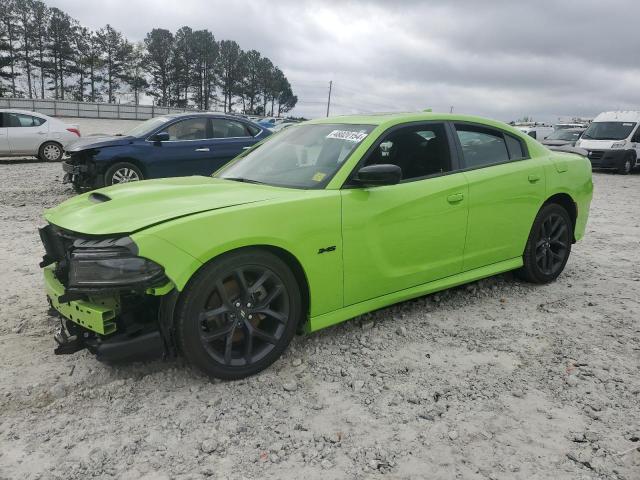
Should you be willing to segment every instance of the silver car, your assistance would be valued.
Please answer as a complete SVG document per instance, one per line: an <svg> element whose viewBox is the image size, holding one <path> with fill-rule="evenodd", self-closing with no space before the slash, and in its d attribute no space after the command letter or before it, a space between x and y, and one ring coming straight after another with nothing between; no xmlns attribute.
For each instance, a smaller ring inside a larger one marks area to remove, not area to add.
<svg viewBox="0 0 640 480"><path fill-rule="evenodd" d="M65 147L80 137L79 125L66 124L59 120L39 113L29 111L13 109L0 110L0 157L15 156L36 156L42 160L51 161L58 161L62 158Z"/></svg>

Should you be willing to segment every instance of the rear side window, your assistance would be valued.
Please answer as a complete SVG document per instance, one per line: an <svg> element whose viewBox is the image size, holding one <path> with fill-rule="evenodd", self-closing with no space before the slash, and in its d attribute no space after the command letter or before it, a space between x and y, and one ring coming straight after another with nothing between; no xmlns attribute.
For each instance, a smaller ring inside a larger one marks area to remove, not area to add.
<svg viewBox="0 0 640 480"><path fill-rule="evenodd" d="M504 136L509 154L510 159L513 160L523 159L526 158L522 143L520 140L513 136L504 133Z"/></svg>
<svg viewBox="0 0 640 480"><path fill-rule="evenodd" d="M24 114L12 113L7 113L4 115L8 120L7 124L2 126L9 127L34 127L42 125L46 120L41 118L29 115Z"/></svg>
<svg viewBox="0 0 640 480"><path fill-rule="evenodd" d="M533 138L536 139L537 137L537 132L534 130L532 130L528 132L528 135Z"/></svg>
<svg viewBox="0 0 640 480"><path fill-rule="evenodd" d="M510 160L508 149L502 133L491 129L467 125L456 125L456 131L462 147L465 164L467 168L474 168L506 162Z"/></svg>
<svg viewBox="0 0 640 480"><path fill-rule="evenodd" d="M232 120L222 119L211 119L213 130L213 138L233 138L250 136L249 131L243 123Z"/></svg>

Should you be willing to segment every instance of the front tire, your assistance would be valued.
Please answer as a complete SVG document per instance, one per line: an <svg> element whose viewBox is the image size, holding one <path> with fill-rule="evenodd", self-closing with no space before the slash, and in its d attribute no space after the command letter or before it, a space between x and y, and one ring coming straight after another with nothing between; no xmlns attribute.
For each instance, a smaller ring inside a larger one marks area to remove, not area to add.
<svg viewBox="0 0 640 480"><path fill-rule="evenodd" d="M63 155L63 149L61 145L55 142L46 142L41 145L38 154L39 158L44 161L56 162L61 160Z"/></svg>
<svg viewBox="0 0 640 480"><path fill-rule="evenodd" d="M137 166L131 163L125 162L120 162L111 166L106 172L104 178L104 182L105 186L109 186L124 183L136 182L144 179L143 174Z"/></svg>
<svg viewBox="0 0 640 480"><path fill-rule="evenodd" d="M302 315L300 288L293 273L281 259L268 251L257 249L246 249L227 254L203 267L189 283L182 295L176 314L176 334L178 347L187 361L211 377L229 380L240 379L257 373L269 366L280 357L292 339Z"/></svg>
<svg viewBox="0 0 640 480"><path fill-rule="evenodd" d="M549 283L555 280L564 269L570 254L572 243L572 232L573 224L566 209L557 204L547 204L542 207L534 221L523 256L523 267L516 272L520 277L529 282L541 284Z"/></svg>
<svg viewBox="0 0 640 480"><path fill-rule="evenodd" d="M623 175L627 175L631 173L635 165L635 161L636 161L634 153L628 153L624 158L622 163L616 172Z"/></svg>

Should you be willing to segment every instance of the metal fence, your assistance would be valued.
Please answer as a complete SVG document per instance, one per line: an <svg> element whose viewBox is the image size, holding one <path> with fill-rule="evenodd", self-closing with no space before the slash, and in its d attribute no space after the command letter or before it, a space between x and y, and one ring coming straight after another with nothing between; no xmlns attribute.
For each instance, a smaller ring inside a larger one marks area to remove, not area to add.
<svg viewBox="0 0 640 480"><path fill-rule="evenodd" d="M0 108L29 110L56 117L71 117L113 119L145 120L160 115L196 111L192 109L186 109L148 105L122 104L97 103L47 99L0 98Z"/></svg>

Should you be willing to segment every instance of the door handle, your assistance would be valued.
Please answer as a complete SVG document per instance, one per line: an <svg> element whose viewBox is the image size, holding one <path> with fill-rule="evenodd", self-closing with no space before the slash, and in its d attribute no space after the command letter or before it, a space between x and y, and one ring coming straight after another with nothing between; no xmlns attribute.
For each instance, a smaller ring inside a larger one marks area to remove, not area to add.
<svg viewBox="0 0 640 480"><path fill-rule="evenodd" d="M452 194L448 196L447 197L447 201L452 204L458 203L459 202L463 200L464 196L462 193L455 193L457 194Z"/></svg>
<svg viewBox="0 0 640 480"><path fill-rule="evenodd" d="M541 176L537 174L530 174L528 177L528 179L530 183L534 183L538 182L541 178Z"/></svg>
<svg viewBox="0 0 640 480"><path fill-rule="evenodd" d="M251 146L246 146L241 148L243 149L241 150L246 150L251 148Z"/></svg>
<svg viewBox="0 0 640 480"><path fill-rule="evenodd" d="M209 152L210 150L210 148L206 147L202 148L196 148L195 151L198 152Z"/></svg>

